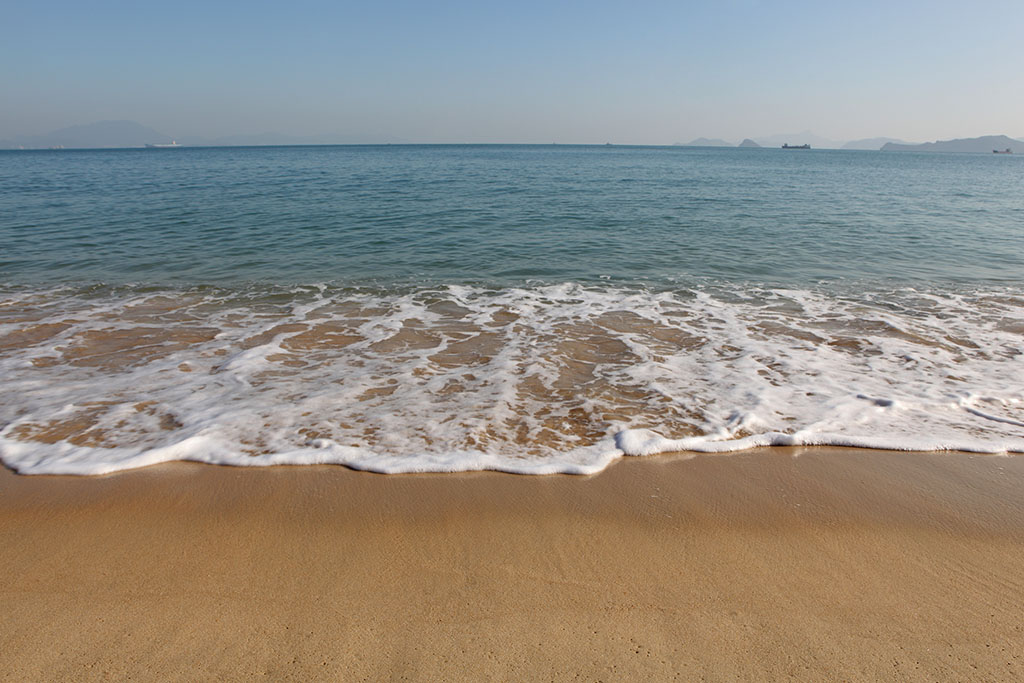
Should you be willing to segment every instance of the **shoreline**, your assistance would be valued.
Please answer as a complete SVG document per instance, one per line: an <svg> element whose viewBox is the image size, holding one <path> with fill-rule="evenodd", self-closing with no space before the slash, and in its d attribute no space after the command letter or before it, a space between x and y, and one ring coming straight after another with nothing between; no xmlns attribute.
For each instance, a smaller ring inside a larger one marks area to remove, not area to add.
<svg viewBox="0 0 1024 683"><path fill-rule="evenodd" d="M0 301L0 342L6 391L0 401L0 460L18 471L35 474L96 474L191 458L215 464L337 464L384 472L498 470L536 473L593 473L621 454L642 455L674 451L713 451L797 445L1024 454L1021 412L1024 369L1019 363L1024 297L1016 288L879 288L873 284L787 289L710 280L659 292L608 284L592 287L570 282L512 287L474 285L367 292L274 286L261 293L204 290L175 294L158 287L145 292L24 293Z"/></svg>
<svg viewBox="0 0 1024 683"><path fill-rule="evenodd" d="M0 474L0 554L2 679L237 678L266 674L278 679L566 679L697 679L1016 679L1024 670L1024 458L948 453L911 453L838 448L770 448L726 455L674 455L623 459L596 475L519 476L497 473L379 475L332 466L233 468L179 462L95 477Z"/></svg>

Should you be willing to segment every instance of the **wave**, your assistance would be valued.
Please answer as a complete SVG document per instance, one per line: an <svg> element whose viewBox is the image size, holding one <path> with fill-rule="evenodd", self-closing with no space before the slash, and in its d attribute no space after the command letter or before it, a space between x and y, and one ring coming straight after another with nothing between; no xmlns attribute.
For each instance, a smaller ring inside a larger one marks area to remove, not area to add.
<svg viewBox="0 0 1024 683"><path fill-rule="evenodd" d="M319 286L220 289L188 288L8 289L0 294L0 368L6 384L0 399L0 460L24 474L100 474L180 459L239 466L336 464L383 473L494 470L530 474L598 472L617 458L675 451L721 453L766 446L826 445L908 450L952 450L991 453L1024 452L1024 343L1024 292L1009 288L886 288L849 286L801 289L714 283L657 290L633 286L564 283L495 288L461 285L366 289Z"/></svg>

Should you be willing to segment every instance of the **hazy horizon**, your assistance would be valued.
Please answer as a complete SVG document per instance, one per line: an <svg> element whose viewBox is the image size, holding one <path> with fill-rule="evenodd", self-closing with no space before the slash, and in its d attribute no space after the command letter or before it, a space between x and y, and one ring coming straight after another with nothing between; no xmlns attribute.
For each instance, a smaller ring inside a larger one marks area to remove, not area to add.
<svg viewBox="0 0 1024 683"><path fill-rule="evenodd" d="M141 147L145 144L175 142L183 146L206 146L353 145L463 145L467 144L520 145L548 145L554 143L537 141L507 142L475 142L439 141L423 142L400 139L382 140L360 139L342 135L329 135L291 136L270 131L259 134L239 134L213 138L193 136L173 136L130 120L112 120L73 125L38 136L21 136L0 140L0 149L52 149L56 148L83 149L101 149ZM912 146L921 145L921 141L910 141L886 137L852 140L829 140L816 135L812 130L751 137L743 140L725 140L701 136L692 140L654 143L617 142L617 146L688 146L737 147L750 140L761 147L777 147L783 143L810 144L817 148L874 150L889 142ZM1024 142L1024 136L1007 136L1000 135L968 136L946 141L925 141L925 146L940 143L968 141L988 152L988 146L1006 144L1011 141ZM578 145L594 145L613 144L592 141L554 144ZM1010 138L1002 140L991 140L987 138Z"/></svg>
<svg viewBox="0 0 1024 683"><path fill-rule="evenodd" d="M880 137L925 141L998 134L1020 137L1024 110L1024 40L1024 4L986 1L969 8L958 3L914 1L895 8L877 1L838 9L807 2L771 3L739 0L688 9L659 1L623 8L608 2L552 7L534 1L491 9L462 1L429 6L400 1L372 7L347 3L303 2L284 8L232 3L212 7L188 0L169 9L116 2L81 5L62 1L39 7L23 4L9 9L0 56L10 66L0 77L7 105L0 111L0 139L43 134L66 127L106 120L132 120L171 136L211 138L272 133L384 142L523 142L669 144L704 137L734 141L808 130L835 142Z"/></svg>

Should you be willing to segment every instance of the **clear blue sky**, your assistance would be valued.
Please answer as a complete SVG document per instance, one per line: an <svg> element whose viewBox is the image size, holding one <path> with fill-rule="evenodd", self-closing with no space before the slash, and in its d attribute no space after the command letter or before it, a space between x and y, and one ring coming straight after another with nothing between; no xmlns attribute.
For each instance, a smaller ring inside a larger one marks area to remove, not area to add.
<svg viewBox="0 0 1024 683"><path fill-rule="evenodd" d="M1024 1L842 2L723 0L716 2L569 2L522 0L511 2L323 2L318 0L223 2L57 1L9 2L0 9L0 138L108 119L131 119L176 137L276 131L296 135L331 133L362 138L424 142L603 142L664 144L704 136L731 139L807 130L838 140L886 135L918 141L999 133L1024 137Z"/></svg>

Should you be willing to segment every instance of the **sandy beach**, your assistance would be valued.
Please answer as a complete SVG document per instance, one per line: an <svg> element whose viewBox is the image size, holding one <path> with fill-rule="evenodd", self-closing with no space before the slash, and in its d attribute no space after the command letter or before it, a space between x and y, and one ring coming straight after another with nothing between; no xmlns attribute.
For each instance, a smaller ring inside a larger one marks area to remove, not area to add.
<svg viewBox="0 0 1024 683"><path fill-rule="evenodd" d="M228 468L178 462L105 477L27 477L0 471L0 676L5 680L189 680L265 678L283 680L1021 680L1024 668L1024 458L836 449L765 449L728 456L626 458L599 475L527 477L493 473L454 475L376 475L335 467Z"/></svg>

